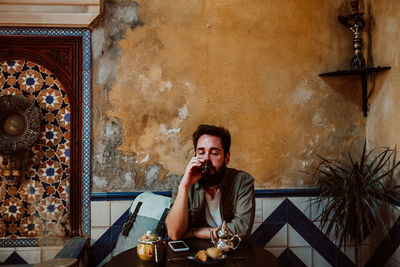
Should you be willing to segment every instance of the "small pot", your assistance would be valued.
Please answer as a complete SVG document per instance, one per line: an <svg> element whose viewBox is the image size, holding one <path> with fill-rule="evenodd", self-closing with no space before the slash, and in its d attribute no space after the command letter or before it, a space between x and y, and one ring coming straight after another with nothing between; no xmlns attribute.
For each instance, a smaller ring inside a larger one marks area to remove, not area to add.
<svg viewBox="0 0 400 267"><path fill-rule="evenodd" d="M150 231L147 231L142 237L138 239L137 252L138 255L140 259L145 260L153 260L154 258L155 250L154 246L156 245L154 244L158 242L162 239Z"/></svg>

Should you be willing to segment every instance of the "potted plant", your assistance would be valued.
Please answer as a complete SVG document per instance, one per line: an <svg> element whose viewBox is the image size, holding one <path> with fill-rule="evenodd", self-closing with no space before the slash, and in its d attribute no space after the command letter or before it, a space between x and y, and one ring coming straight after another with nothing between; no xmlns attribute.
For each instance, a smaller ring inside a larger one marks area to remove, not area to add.
<svg viewBox="0 0 400 267"><path fill-rule="evenodd" d="M320 194L314 199L314 203L321 207L321 212L317 219L321 221L321 229L326 229L326 236L333 232L335 236L339 241L339 248L343 245L352 245L355 249L355 265L360 266L360 244L369 234L379 221L384 225L380 210L385 203L387 207L399 205L399 188L394 179L397 174L397 170L400 164L400 161L396 161L396 153L395 149L385 148L375 148L368 152L366 150L366 142L364 142L363 150L359 161L353 159L349 152L348 161L340 161L330 160L318 155L320 162L313 175L317 182L320 188ZM387 229L384 230L387 235Z"/></svg>

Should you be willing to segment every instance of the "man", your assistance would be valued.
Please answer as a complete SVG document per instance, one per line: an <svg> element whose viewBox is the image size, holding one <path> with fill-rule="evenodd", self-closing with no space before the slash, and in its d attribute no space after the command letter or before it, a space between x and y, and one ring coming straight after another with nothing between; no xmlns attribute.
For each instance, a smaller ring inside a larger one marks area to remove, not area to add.
<svg viewBox="0 0 400 267"><path fill-rule="evenodd" d="M205 239L210 238L210 230L217 230L225 219L230 230L243 238L248 239L250 235L255 213L254 179L248 173L227 167L230 160L230 151L231 137L229 132L221 127L206 125L199 125L193 136L193 142L196 156L191 159L181 180L177 180L172 193L172 206L166 220L166 224L169 237L173 240L195 237ZM202 173L201 167L206 161L213 164L209 173Z"/></svg>

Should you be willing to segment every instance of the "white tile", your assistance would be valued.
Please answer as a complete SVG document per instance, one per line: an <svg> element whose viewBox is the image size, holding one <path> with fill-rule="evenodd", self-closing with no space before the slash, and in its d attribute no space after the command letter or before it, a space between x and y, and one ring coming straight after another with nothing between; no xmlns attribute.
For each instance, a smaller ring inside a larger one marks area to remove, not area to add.
<svg viewBox="0 0 400 267"><path fill-rule="evenodd" d="M313 263L312 266L315 267L324 267L333 266L327 262L314 248L312 252L313 253L312 256Z"/></svg>
<svg viewBox="0 0 400 267"><path fill-rule="evenodd" d="M386 262L385 267L398 267L400 266L400 262L395 260L392 258L390 259Z"/></svg>
<svg viewBox="0 0 400 267"><path fill-rule="evenodd" d="M43 246L45 247L41 247L41 262L47 261L54 258L58 252L62 249L62 246Z"/></svg>
<svg viewBox="0 0 400 267"><path fill-rule="evenodd" d="M392 259L396 260L396 261L400 262L400 245L395 251L392 256Z"/></svg>
<svg viewBox="0 0 400 267"><path fill-rule="evenodd" d="M266 248L266 250L270 251L275 257L279 257L282 253L283 252L285 251L286 247L279 247L275 248Z"/></svg>
<svg viewBox="0 0 400 267"><path fill-rule="evenodd" d="M285 199L286 198L264 198L262 201L262 206L263 212L262 217L262 221L265 221L270 215Z"/></svg>
<svg viewBox="0 0 400 267"><path fill-rule="evenodd" d="M252 232L253 233L262 223L253 223Z"/></svg>
<svg viewBox="0 0 400 267"><path fill-rule="evenodd" d="M91 204L91 226L111 226L110 221L111 223L110 216L110 202L106 201L92 201Z"/></svg>
<svg viewBox="0 0 400 267"><path fill-rule="evenodd" d="M326 224L325 227L321 229L321 223L319 222L314 222L315 226L326 236L326 226L327 228ZM337 243L336 239L334 235L334 232L333 229L327 237L335 244Z"/></svg>
<svg viewBox="0 0 400 267"><path fill-rule="evenodd" d="M287 229L288 225L286 223L278 232L265 246L265 248L276 247L286 247L287 245Z"/></svg>
<svg viewBox="0 0 400 267"><path fill-rule="evenodd" d="M19 253L21 251L41 251L41 249L42 248L38 247L34 246L36 247L17 247L16 246L15 251Z"/></svg>
<svg viewBox="0 0 400 267"><path fill-rule="evenodd" d="M310 197L291 197L289 198L288 199L301 211L309 220L311 217L311 204Z"/></svg>
<svg viewBox="0 0 400 267"><path fill-rule="evenodd" d="M378 208L377 214L379 227L382 227L382 221L385 226L385 227L390 229L391 227L391 223L394 219L394 216L396 216L396 212L393 210L386 204L381 204Z"/></svg>
<svg viewBox="0 0 400 267"><path fill-rule="evenodd" d="M292 226L288 225L288 247L301 246L309 246L308 242L304 240L304 238L300 236L297 232Z"/></svg>
<svg viewBox="0 0 400 267"><path fill-rule="evenodd" d="M386 263L384 267L397 267L392 265L394 264L392 262L394 261L391 259L389 259Z"/></svg>
<svg viewBox="0 0 400 267"><path fill-rule="evenodd" d="M328 236L328 237L334 244L339 245L340 241L340 238L336 238L335 235L335 231L334 227L335 227L334 225L331 231ZM322 230L320 227L321 223L320 222L316 222L313 224L315 224L317 228L321 230L322 233L326 235L327 223ZM348 242L349 244L349 241Z"/></svg>
<svg viewBox="0 0 400 267"><path fill-rule="evenodd" d="M398 261L394 259L392 259L393 266L399 267L400 265L400 261Z"/></svg>
<svg viewBox="0 0 400 267"><path fill-rule="evenodd" d="M120 218L123 213L131 206L132 201L112 201L111 204L111 225Z"/></svg>
<svg viewBox="0 0 400 267"><path fill-rule="evenodd" d="M396 218L392 216L396 216L396 212L393 209L389 215L383 208L379 210L378 214L381 219L377 219L377 224L372 230L368 237L361 243L364 245L371 245L376 249L386 236L387 232L390 230L391 226L391 222L395 223L393 222L398 218Z"/></svg>
<svg viewBox="0 0 400 267"><path fill-rule="evenodd" d="M110 228L108 227L92 227L91 230L91 238L90 242L92 246L106 231Z"/></svg>
<svg viewBox="0 0 400 267"><path fill-rule="evenodd" d="M111 253L109 254L102 260L98 266L99 267L104 267L112 258ZM137 264L139 265L137 266L140 266L141 263L144 263L145 262L140 261L142 262Z"/></svg>
<svg viewBox="0 0 400 267"><path fill-rule="evenodd" d="M256 198L255 204L255 217L254 222L257 223L262 223L263 221L263 208L262 210L263 199L259 198Z"/></svg>
<svg viewBox="0 0 400 267"><path fill-rule="evenodd" d="M383 239L384 239L385 235L384 227L380 226L375 226L374 228L368 236L368 237L363 240L362 244L367 245L365 244L370 244L376 247L377 248Z"/></svg>
<svg viewBox="0 0 400 267"><path fill-rule="evenodd" d="M347 247L342 246L341 249L341 250L354 264L355 260L355 256L354 247L352 246L345 246Z"/></svg>
<svg viewBox="0 0 400 267"><path fill-rule="evenodd" d="M395 208L391 207L390 210L390 226L394 226L393 225L400 216L400 208Z"/></svg>
<svg viewBox="0 0 400 267"><path fill-rule="evenodd" d="M29 264L35 264L40 263L41 257L41 251L40 247L19 247L21 248L16 248L16 252Z"/></svg>
<svg viewBox="0 0 400 267"><path fill-rule="evenodd" d="M4 262L15 250L15 248L10 248L4 247L6 248L0 248L0 262Z"/></svg>
<svg viewBox="0 0 400 267"><path fill-rule="evenodd" d="M400 265L400 264L396 263L396 261L389 259L386 263L384 267L399 267Z"/></svg>
<svg viewBox="0 0 400 267"><path fill-rule="evenodd" d="M320 217L319 217L321 214L326 205L326 200L319 202L318 203L317 198L313 197L312 197L310 201L311 205L311 220L314 221L320 221Z"/></svg>
<svg viewBox="0 0 400 267"><path fill-rule="evenodd" d="M303 263L307 266L312 266L312 248L310 247L291 247L290 249Z"/></svg>
<svg viewBox="0 0 400 267"><path fill-rule="evenodd" d="M361 266L364 266L369 260L372 256L375 251L375 249L370 245L361 245L360 248L360 256Z"/></svg>

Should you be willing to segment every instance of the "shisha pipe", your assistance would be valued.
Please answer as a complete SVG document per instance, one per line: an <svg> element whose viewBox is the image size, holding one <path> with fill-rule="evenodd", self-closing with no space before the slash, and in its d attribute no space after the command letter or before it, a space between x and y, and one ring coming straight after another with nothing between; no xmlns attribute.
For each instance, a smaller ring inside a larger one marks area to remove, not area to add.
<svg viewBox="0 0 400 267"><path fill-rule="evenodd" d="M361 51L362 47L361 31L365 26L365 22L363 18L364 13L359 11L359 0L355 0L350 2L353 12L353 13L346 17L339 15L338 18L341 23L348 28L354 33L353 44L354 55L351 61L351 69L357 69L365 67L365 61Z"/></svg>

